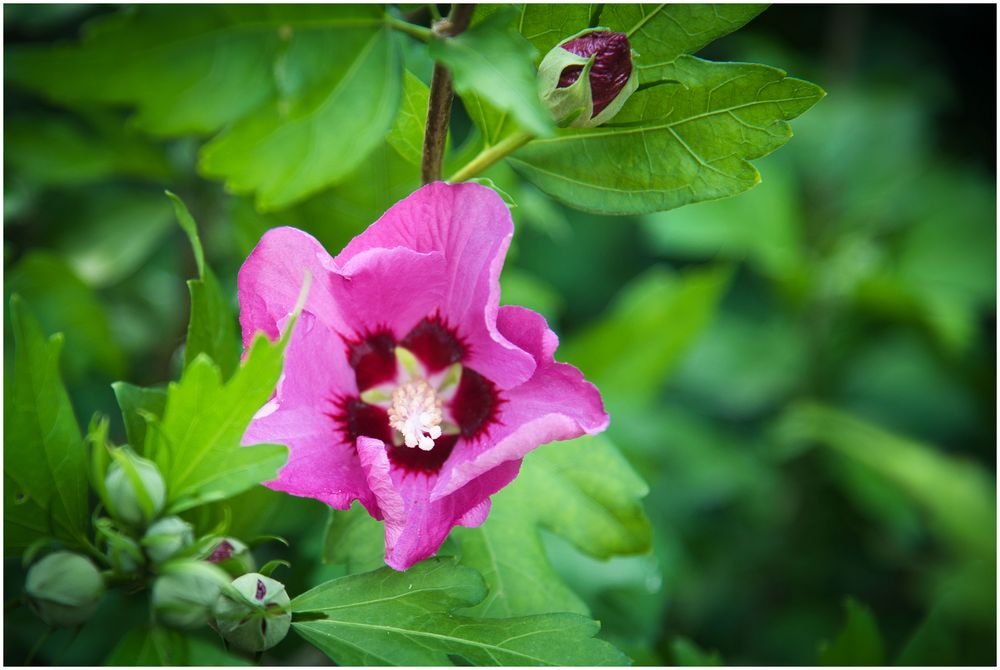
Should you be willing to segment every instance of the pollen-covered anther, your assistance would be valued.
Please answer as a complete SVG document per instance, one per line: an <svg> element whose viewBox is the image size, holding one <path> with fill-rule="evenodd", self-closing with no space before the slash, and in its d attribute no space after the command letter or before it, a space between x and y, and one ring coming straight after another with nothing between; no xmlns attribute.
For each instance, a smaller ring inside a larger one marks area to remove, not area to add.
<svg viewBox="0 0 1000 670"><path fill-rule="evenodd" d="M417 447L428 452L433 448L435 440L442 435L441 423L443 418L442 409L442 402L431 385L424 380L418 379L401 384L392 392L391 405L388 412L390 426L401 434L405 445L411 448Z"/></svg>

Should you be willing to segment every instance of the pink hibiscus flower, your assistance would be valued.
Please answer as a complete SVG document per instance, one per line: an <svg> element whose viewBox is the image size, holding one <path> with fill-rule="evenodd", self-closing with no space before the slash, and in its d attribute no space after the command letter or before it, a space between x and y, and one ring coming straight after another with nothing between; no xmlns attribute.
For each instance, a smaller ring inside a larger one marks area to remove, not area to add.
<svg viewBox="0 0 1000 670"><path fill-rule="evenodd" d="M268 487L295 495L316 498L337 509L347 509L355 499L385 525L386 563L399 571L435 553L455 525L474 527L486 521L492 495L513 480L526 453L542 444L603 431L609 423L598 390L575 368L552 359L559 340L540 315L519 306L499 306L499 276L514 229L508 209L496 192L479 185L433 183L401 200L333 259L311 235L290 227L268 230L240 270L238 281L244 345L260 330L275 340L290 316L307 270L314 280L286 351L283 374L273 397L257 414L245 434L243 444L280 443L290 447L289 460Z"/></svg>

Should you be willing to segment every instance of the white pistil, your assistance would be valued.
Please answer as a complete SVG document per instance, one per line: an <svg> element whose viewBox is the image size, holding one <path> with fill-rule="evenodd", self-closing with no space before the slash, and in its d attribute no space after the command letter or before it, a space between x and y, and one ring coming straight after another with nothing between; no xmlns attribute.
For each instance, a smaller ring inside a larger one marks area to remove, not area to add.
<svg viewBox="0 0 1000 670"><path fill-rule="evenodd" d="M403 383L392 392L391 405L388 412L390 426L402 434L406 446L412 448L417 447L428 452L433 448L435 440L441 436L442 430L440 425L443 419L442 402L431 385L421 378Z"/></svg>

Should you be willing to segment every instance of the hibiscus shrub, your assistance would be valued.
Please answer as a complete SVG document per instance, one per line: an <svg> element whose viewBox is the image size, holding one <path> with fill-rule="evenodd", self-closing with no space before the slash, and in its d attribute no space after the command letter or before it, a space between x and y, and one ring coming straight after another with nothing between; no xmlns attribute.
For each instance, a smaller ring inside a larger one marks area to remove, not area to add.
<svg viewBox="0 0 1000 670"><path fill-rule="evenodd" d="M8 281L4 534L18 655L8 662L219 665L257 663L368 665L626 665L633 661L700 664L717 660L681 637L660 645L662 562L679 560L662 517L655 533L644 504L649 476L665 469L659 443L700 430L660 405L660 390L682 353L708 324L734 274L727 264L668 273L617 266L613 245L540 264L570 268L568 278L540 278L504 261L551 253L551 242L594 215L644 216L651 239L660 240L654 213L743 193L762 181L754 161L788 143L792 121L824 97L822 88L767 65L707 60L691 55L760 15L759 5L456 5L442 18L438 5L278 5L65 7L8 17L27 38L5 49L5 86L14 96L5 127L13 178L5 183L5 211L16 220L70 211L79 229L21 254ZM777 429L787 449L824 439L824 426L859 437L834 449L859 449L875 428L820 403L791 406ZM973 572L993 546L978 531L990 517L978 472L964 496L970 523L945 536ZM851 600L844 635L874 627L868 608ZM560 343L559 324L575 326L589 310L604 316ZM839 663L857 662L839 637L822 658ZM922 448L886 439L901 460ZM188 299L181 294L177 266L186 267Z"/></svg>

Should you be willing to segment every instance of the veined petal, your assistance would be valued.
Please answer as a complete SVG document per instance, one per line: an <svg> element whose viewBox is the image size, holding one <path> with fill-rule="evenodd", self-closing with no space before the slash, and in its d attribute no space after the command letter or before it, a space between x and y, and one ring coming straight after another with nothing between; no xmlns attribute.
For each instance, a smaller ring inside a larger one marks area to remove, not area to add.
<svg viewBox="0 0 1000 670"><path fill-rule="evenodd" d="M496 324L500 294L499 277L513 232L511 217L503 200L491 189L472 183L452 185L439 182L425 186L391 208L362 234L353 239L333 261L343 271L353 258L370 249L405 247L420 253L443 253L446 286L438 304L439 313L455 328L468 349L462 364L472 367L502 388L508 388L526 381L534 371L534 358L501 335Z"/></svg>

